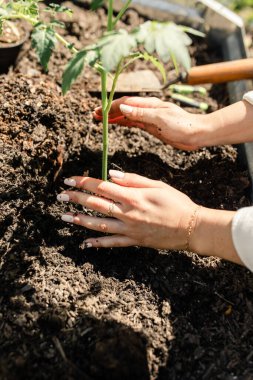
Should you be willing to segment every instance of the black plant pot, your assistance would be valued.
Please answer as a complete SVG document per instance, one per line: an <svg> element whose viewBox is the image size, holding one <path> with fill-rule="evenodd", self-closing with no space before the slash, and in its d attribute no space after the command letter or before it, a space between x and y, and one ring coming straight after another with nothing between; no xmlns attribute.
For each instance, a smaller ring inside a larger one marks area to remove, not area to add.
<svg viewBox="0 0 253 380"><path fill-rule="evenodd" d="M29 37L29 33L27 33L23 39L16 43L10 44L6 44L6 46L0 45L0 74L5 73L7 72L10 67L11 66L15 64L16 60L21 49L23 45L28 38Z"/></svg>

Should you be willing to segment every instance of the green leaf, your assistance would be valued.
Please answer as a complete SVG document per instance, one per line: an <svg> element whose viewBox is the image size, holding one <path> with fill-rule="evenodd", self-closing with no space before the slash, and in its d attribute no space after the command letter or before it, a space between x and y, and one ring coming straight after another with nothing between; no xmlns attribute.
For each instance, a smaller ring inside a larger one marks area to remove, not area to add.
<svg viewBox="0 0 253 380"><path fill-rule="evenodd" d="M18 14L20 14L28 16L35 18L38 17L39 13L39 8L38 6L39 0L20 0L18 1L13 1L8 3L7 7Z"/></svg>
<svg viewBox="0 0 253 380"><path fill-rule="evenodd" d="M139 43L144 45L146 51L151 54L157 53L159 58L166 64L171 58L176 67L179 64L183 65L187 71L191 66L190 56L188 50L188 46L193 42L185 32L185 31L199 36L203 36L203 34L193 29L177 25L171 22L161 23L154 21L148 21L141 25L133 34L138 42Z"/></svg>
<svg viewBox="0 0 253 380"><path fill-rule="evenodd" d="M69 8L61 5L59 4L52 3L47 7L45 9L46 12L60 13L64 13L70 15L68 16L72 16L73 12L72 9Z"/></svg>
<svg viewBox="0 0 253 380"><path fill-rule="evenodd" d="M0 17L0 35L2 35L3 31L3 21Z"/></svg>
<svg viewBox="0 0 253 380"><path fill-rule="evenodd" d="M55 31L50 27L44 27L43 25L39 24L35 27L35 28L32 34L32 46L34 47L37 54L39 58L40 63L41 63L45 70L47 70L49 60L50 60L51 55L56 43Z"/></svg>
<svg viewBox="0 0 253 380"><path fill-rule="evenodd" d="M104 0L92 0L91 4L91 8L92 10L96 10L101 7L104 3Z"/></svg>
<svg viewBox="0 0 253 380"><path fill-rule="evenodd" d="M182 25L177 26L184 32L187 33L200 37L204 37L207 36L203 33L197 30L190 27L189 27Z"/></svg>
<svg viewBox="0 0 253 380"><path fill-rule="evenodd" d="M63 74L62 87L62 91L64 95L65 95L70 88L71 86L83 71L85 65L89 65L93 66L95 63L98 57L98 52L95 50L82 50L75 54L75 55L68 63L65 69Z"/></svg>
<svg viewBox="0 0 253 380"><path fill-rule="evenodd" d="M65 29L66 26L65 23L58 20L57 19L53 19L50 23L50 26L54 28L55 27L56 27L60 28Z"/></svg>
<svg viewBox="0 0 253 380"><path fill-rule="evenodd" d="M167 79L166 72L163 64L157 59L153 56L146 52L143 54L141 54L142 58L146 61L150 61L160 72L162 75L164 82L165 83Z"/></svg>
<svg viewBox="0 0 253 380"><path fill-rule="evenodd" d="M108 72L114 71L122 58L129 56L132 50L137 47L137 42L133 35L129 34L124 30L120 30L116 33L112 33L103 37L99 42L105 45L101 47L101 60L104 67Z"/></svg>

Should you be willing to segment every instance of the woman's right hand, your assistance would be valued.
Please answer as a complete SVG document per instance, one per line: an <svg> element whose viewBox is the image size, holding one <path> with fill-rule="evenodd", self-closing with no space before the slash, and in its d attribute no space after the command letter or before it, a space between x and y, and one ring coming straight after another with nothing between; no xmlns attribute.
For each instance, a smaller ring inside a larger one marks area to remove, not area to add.
<svg viewBox="0 0 253 380"><path fill-rule="evenodd" d="M204 123L204 115L191 114L173 103L168 102L164 102L154 97L149 98L133 97L123 97L114 101L113 101L109 115L109 122L124 126L134 127L138 127L148 132L158 138L165 143L173 146L179 149L190 150L198 149L200 146L198 143L198 137L201 131L201 127ZM98 106L95 110L93 115L96 120L102 120L102 108Z"/></svg>

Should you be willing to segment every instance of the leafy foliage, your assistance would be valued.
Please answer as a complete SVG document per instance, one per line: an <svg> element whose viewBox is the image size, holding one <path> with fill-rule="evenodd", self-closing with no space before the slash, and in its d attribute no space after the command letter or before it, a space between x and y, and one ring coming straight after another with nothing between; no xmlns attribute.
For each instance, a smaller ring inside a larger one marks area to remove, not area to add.
<svg viewBox="0 0 253 380"><path fill-rule="evenodd" d="M40 0L13 0L6 3L1 1L0 6L0 35L3 31L3 24L5 20L17 19L18 18L23 19L31 23L34 27L32 35L32 46L34 47L40 62L46 71L47 69L49 60L52 54L52 52L56 44L58 34L56 33L55 28L64 27L65 25L54 18L56 13L65 13L69 15L72 15L72 10L64 6L57 4L51 4L46 8L44 10L51 13L51 21L47 24L40 21L40 15L39 4Z"/></svg>
<svg viewBox="0 0 253 380"><path fill-rule="evenodd" d="M137 42L133 35L129 34L124 30L120 30L119 32L107 35L100 40L104 44L101 49L101 59L103 67L109 72L114 71L121 59L128 56L132 50L137 47Z"/></svg>
<svg viewBox="0 0 253 380"><path fill-rule="evenodd" d="M72 16L73 12L70 8L63 6L59 4L51 3L45 10L45 11L53 13L65 13L69 15L70 16Z"/></svg>
<svg viewBox="0 0 253 380"><path fill-rule="evenodd" d="M104 3L104 0L92 0L91 4L91 8L92 10L96 10L101 7Z"/></svg>
<svg viewBox="0 0 253 380"><path fill-rule="evenodd" d="M108 152L108 115L113 99L118 78L122 71L137 59L143 59L151 62L162 74L164 81L166 81L166 74L163 64L153 56L155 52L160 60L165 63L171 59L176 67L181 63L187 70L190 66L190 59L187 47L191 44L191 39L186 33L201 34L192 29L170 23L147 22L128 34L126 30L115 30L118 22L131 4L132 0L125 0L124 4L118 14L114 18L113 5L113 0L108 1L107 33L98 40L96 44L86 47L79 52L72 43L68 43L63 36L58 33L56 28L65 26L54 18L57 13L64 13L71 15L71 10L63 5L51 3L44 11L51 13L51 21L46 23L41 22L40 12L38 4L40 0L11 0L3 5L3 0L0 0L0 33L2 33L4 20L20 18L30 22L34 29L32 35L32 44L35 49L41 63L46 71L57 40L64 44L74 55L67 65L63 74L62 89L64 95L75 81L81 74L86 65L93 67L100 73L101 79L102 106L103 112L103 152L102 179L107 180ZM115 72L112 88L108 98L106 85L108 72ZM105 4L105 0L91 0L91 8L94 10Z"/></svg>
<svg viewBox="0 0 253 380"><path fill-rule="evenodd" d="M66 94L68 90L69 90L71 86L82 72L85 65L88 65L93 66L95 63L98 57L98 52L95 50L82 50L75 54L73 58L71 59L67 65L63 75L62 88L63 94Z"/></svg>
<svg viewBox="0 0 253 380"><path fill-rule="evenodd" d="M43 24L37 24L32 34L32 44L39 58L40 62L45 70L47 70L49 61L53 50L55 46L56 42L55 32L53 28L50 26L45 27Z"/></svg>
<svg viewBox="0 0 253 380"><path fill-rule="evenodd" d="M85 65L90 64L94 67L94 62L99 64L108 72L115 71L119 63L123 58L130 57L131 53L136 51L139 45L143 46L144 52L140 58L150 60L164 75L161 63L152 56L155 52L159 59L164 63L168 62L170 59L174 62L175 66L182 65L188 70L190 66L190 59L188 51L188 46L192 43L188 34L203 35L203 34L190 28L183 26L179 26L171 22L163 23L147 21L136 29L129 33L124 30L120 30L106 33L94 46L89 46L82 50L79 54L72 44L65 43L66 47L76 54L66 67L63 78L64 93L81 73ZM20 17L27 19L34 25L34 30L32 34L32 42L41 63L46 71L47 69L49 60L58 39L62 41L63 39L56 33L55 28L64 26L54 18L47 24L40 22L40 17L38 4L40 0L12 0L0 6L0 34L2 30L4 19L8 19ZM73 12L70 9L60 4L51 3L44 11L49 12L54 17L56 13L65 13L69 15ZM91 7L95 9L104 4L105 0L92 0ZM122 10L124 12L131 1L128 0ZM69 78L73 73L73 79ZM118 18L116 16L115 23Z"/></svg>
<svg viewBox="0 0 253 380"><path fill-rule="evenodd" d="M148 21L141 25L135 32L136 38L139 43L144 45L145 50L150 54L154 54L156 52L159 58L166 64L170 59L175 59L176 63L182 64L188 70L190 66L190 58L188 50L188 46L192 43L192 41L189 36L185 33L184 28L177 25L171 22L167 23L161 23ZM197 34L203 36L203 34L192 29L188 27L187 32Z"/></svg>
<svg viewBox="0 0 253 380"><path fill-rule="evenodd" d="M38 7L39 0L20 0L18 1L11 1L6 4L5 8L10 16L12 15L21 16L26 16L30 17L34 19L38 17L39 15L39 5Z"/></svg>

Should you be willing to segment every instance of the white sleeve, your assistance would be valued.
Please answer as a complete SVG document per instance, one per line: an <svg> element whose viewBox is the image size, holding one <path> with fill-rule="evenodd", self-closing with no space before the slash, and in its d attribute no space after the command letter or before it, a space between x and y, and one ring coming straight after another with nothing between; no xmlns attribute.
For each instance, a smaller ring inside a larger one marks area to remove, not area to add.
<svg viewBox="0 0 253 380"><path fill-rule="evenodd" d="M251 104L253 105L253 91L251 91L247 92L245 95L244 93L243 100L245 100Z"/></svg>
<svg viewBox="0 0 253 380"><path fill-rule="evenodd" d="M233 243L238 255L247 268L253 272L253 206L247 207L238 210L233 218L232 225L232 237Z"/></svg>
<svg viewBox="0 0 253 380"><path fill-rule="evenodd" d="M243 208L236 212L232 222L232 238L234 246L241 260L245 265L249 269L253 272L253 206L249 207ZM242 98L253 105L253 91L251 91L246 93Z"/></svg>

